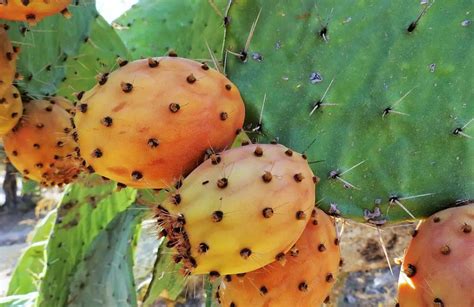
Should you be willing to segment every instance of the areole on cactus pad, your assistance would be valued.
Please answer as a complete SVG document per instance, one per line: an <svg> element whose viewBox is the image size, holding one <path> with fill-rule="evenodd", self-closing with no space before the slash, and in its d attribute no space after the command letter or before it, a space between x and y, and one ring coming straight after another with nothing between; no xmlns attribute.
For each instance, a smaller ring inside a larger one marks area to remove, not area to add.
<svg viewBox="0 0 474 307"><path fill-rule="evenodd" d="M422 222L414 232L412 240L405 255L399 280L399 288L398 301L400 307L433 306L445 306L468 307L474 306L474 293L472 289L474 282L474 203L472 203L463 206L451 208L436 213Z"/></svg>
<svg viewBox="0 0 474 307"><path fill-rule="evenodd" d="M70 4L71 0L54 0L50 1L44 0L8 0L6 1L0 2L0 18L19 21L26 21L31 24L35 24L45 17L58 13L62 13L65 17L69 17L69 12L66 7Z"/></svg>
<svg viewBox="0 0 474 307"><path fill-rule="evenodd" d="M341 260L339 244L333 219L319 209L314 209L312 216L300 238L285 256L285 260L281 262L277 261L257 270L245 274L231 275L226 275L223 279L216 294L217 301L223 306L258 306L285 307L293 305L298 306L318 306L329 301L329 295L337 277Z"/></svg>
<svg viewBox="0 0 474 307"><path fill-rule="evenodd" d="M15 86L11 85L3 94L4 95L0 94L0 136L7 134L19 121L23 113L23 104L19 92Z"/></svg>
<svg viewBox="0 0 474 307"><path fill-rule="evenodd" d="M98 174L132 187L143 188L165 188L170 186L182 176L193 170L203 158L207 150L219 151L229 147L242 126L244 118L244 105L238 90L227 78L204 63L176 57L169 56L160 58L150 58L129 63L125 60L119 61L121 67L112 73L99 76L98 85L88 92L82 95L75 118L82 155Z"/></svg>
<svg viewBox="0 0 474 307"><path fill-rule="evenodd" d="M0 96L11 86L15 76L16 70L16 60L17 54L19 50L17 47L13 47L8 36L7 31L9 27L6 25L0 24Z"/></svg>
<svg viewBox="0 0 474 307"><path fill-rule="evenodd" d="M24 114L15 128L4 137L4 145L7 156L16 169L26 177L41 183L45 186L63 185L72 182L78 175L82 168L82 160L79 156L77 144L74 139L75 134L71 116L64 107L63 99L52 98L48 100L32 100L24 104Z"/></svg>
<svg viewBox="0 0 474 307"><path fill-rule="evenodd" d="M171 191L165 202L157 206L156 213L159 225L163 227L163 234L168 236L170 247L175 247L178 253L175 257L175 261L183 261L185 271L196 274L209 273L213 278L225 274L243 273L257 269L276 260L281 260L302 233L314 207L316 178L313 174L304 156L281 145L264 145L252 144L225 151L221 154L214 154L197 168L183 181L179 182L175 191Z"/></svg>

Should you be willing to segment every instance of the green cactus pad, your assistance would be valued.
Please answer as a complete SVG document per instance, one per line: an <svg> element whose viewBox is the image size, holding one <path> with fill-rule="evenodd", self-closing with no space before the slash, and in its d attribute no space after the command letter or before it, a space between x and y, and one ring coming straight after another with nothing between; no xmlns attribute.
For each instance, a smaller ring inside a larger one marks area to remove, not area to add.
<svg viewBox="0 0 474 307"><path fill-rule="evenodd" d="M57 211L53 210L36 225L31 237L30 246L23 252L16 265L9 284L7 295L20 295L38 291L41 277L44 270L46 258L45 252L49 237L57 215ZM28 271L28 275L24 273Z"/></svg>
<svg viewBox="0 0 474 307"><path fill-rule="evenodd" d="M58 89L57 95L66 97L71 100L76 99L71 94L89 90L97 83L96 76L100 73L108 73L118 66L117 59L121 58L125 60L129 58L128 51L114 30L101 16L97 16L92 24L89 37L87 41L81 41L81 45L77 55L69 56L67 60L64 64L66 68L66 76L64 80L60 85Z"/></svg>
<svg viewBox="0 0 474 307"><path fill-rule="evenodd" d="M17 71L23 76L23 80L16 82L22 91L32 98L40 98L54 94L58 85L65 78L65 68L64 63L68 57L76 55L80 46L88 37L91 25L97 14L95 7L95 1L78 1L79 5L72 5L68 8L72 14L71 18L67 19L60 15L56 15L48 17L41 21L35 26L29 26L25 23L21 22L5 22L10 28L8 31L9 36L13 44L21 47L21 51L17 65ZM4 22L0 18L0 24Z"/></svg>
<svg viewBox="0 0 474 307"><path fill-rule="evenodd" d="M133 252L130 243L134 236L135 230L141 219L142 211L139 207L132 207L118 214L98 235L91 244L82 261L78 264L71 284L69 293L68 306L137 306L136 295L132 269L133 265Z"/></svg>
<svg viewBox="0 0 474 307"><path fill-rule="evenodd" d="M417 218L424 217L463 200L474 198L473 166L474 141L466 135L474 136L474 89L472 82L474 44L470 13L471 1L436 2L430 6L419 1L355 1L337 4L333 1L283 1L258 0L254 1L234 1L230 9L231 22L227 31L226 49L242 56L228 54L227 69L229 76L238 86L247 104L247 129L255 132L260 142L276 138L285 145L306 153L314 171L321 179L318 188L318 202L328 212L361 221L365 220L380 224L410 219L410 214ZM260 16L248 49L244 50L250 30L260 10ZM259 119L265 94L266 98L261 125ZM405 212L399 204L403 205L410 213Z"/></svg>
<svg viewBox="0 0 474 307"><path fill-rule="evenodd" d="M45 275L40 287L39 306L62 306L68 301L70 285L78 264L83 260L93 241L109 224L117 214L127 209L134 202L136 191L128 188L117 191L115 182L104 182L99 176L89 176L84 180L71 185L64 196L58 209L58 215L53 229L53 233L48 243L47 252L48 256Z"/></svg>
<svg viewBox="0 0 474 307"><path fill-rule="evenodd" d="M144 57L165 55L170 50L177 52L179 56L200 59L210 59L210 55L206 45L206 41L216 56L220 57L222 49L225 30L222 22L227 1L221 0L204 1L198 0L181 1L171 0L141 0L115 22L117 32L128 47L134 59ZM215 3L214 7L209 3Z"/></svg>

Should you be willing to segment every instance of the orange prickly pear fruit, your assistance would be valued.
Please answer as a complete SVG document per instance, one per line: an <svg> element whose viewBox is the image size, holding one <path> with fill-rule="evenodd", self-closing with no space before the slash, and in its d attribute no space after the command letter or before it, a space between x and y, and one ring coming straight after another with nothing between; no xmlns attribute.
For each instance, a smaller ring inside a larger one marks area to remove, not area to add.
<svg viewBox="0 0 474 307"><path fill-rule="evenodd" d="M19 91L12 84L4 94L0 94L0 137L6 134L18 123L23 113L23 106Z"/></svg>
<svg viewBox="0 0 474 307"><path fill-rule="evenodd" d="M9 0L0 3L0 18L6 19L8 20L25 21L31 24L35 24L45 17L59 13L63 14L67 18L71 16L67 8L71 1L69 0L52 0L48 1L42 0Z"/></svg>
<svg viewBox="0 0 474 307"><path fill-rule="evenodd" d="M327 302L339 270L340 258L339 242L333 220L321 210L314 209L313 214L302 235L291 249L285 255L286 261L283 263L276 261L262 268L245 274L233 275L226 275L223 279L216 294L217 300L224 306L269 306L273 307L300 306L320 306L323 302Z"/></svg>
<svg viewBox="0 0 474 307"><path fill-rule="evenodd" d="M414 231L412 240L404 256L399 282L398 302L400 307L431 306L445 306L468 307L474 306L474 293L472 289L474 282L474 202L463 206L446 209L435 214L420 223L419 227Z"/></svg>
<svg viewBox="0 0 474 307"><path fill-rule="evenodd" d="M7 89L11 86L15 76L16 70L16 59L19 49L12 46L7 33L8 26L0 24L0 98L4 94Z"/></svg>
<svg viewBox="0 0 474 307"><path fill-rule="evenodd" d="M187 174L199 165L207 149L211 148L217 152L231 145L237 131L242 127L245 110L239 91L225 76L203 64L191 60L175 57L141 59L133 62L121 61L119 69L109 74L100 75L98 85L82 96L77 108L75 119L79 136L79 145L84 159L101 175L132 187L141 188L165 188L170 186L182 176Z"/></svg>
<svg viewBox="0 0 474 307"><path fill-rule="evenodd" d="M4 143L5 151L11 163L26 177L41 183L43 186L50 186L67 184L76 179L82 168L82 161L79 156L79 149L74 139L74 127L72 121L72 117L63 107L56 103L56 99L52 98L50 101L42 100L36 100L25 103L24 114L15 128L4 137Z"/></svg>

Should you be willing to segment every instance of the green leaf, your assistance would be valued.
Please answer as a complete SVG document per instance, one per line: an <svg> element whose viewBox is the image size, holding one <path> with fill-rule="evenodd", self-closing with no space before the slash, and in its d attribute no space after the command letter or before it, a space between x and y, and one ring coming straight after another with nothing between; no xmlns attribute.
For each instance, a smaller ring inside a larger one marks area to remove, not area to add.
<svg viewBox="0 0 474 307"><path fill-rule="evenodd" d="M115 183L109 181L105 182L98 176L90 176L68 187L58 209L58 214L51 238L48 243L47 251L48 257L46 272L40 288L39 306L60 306L66 304L69 294L70 285L78 264L83 260L92 243L96 238L119 213L127 209L135 201L136 191L128 188L118 191Z"/></svg>
<svg viewBox="0 0 474 307"><path fill-rule="evenodd" d="M136 294L133 273L133 250L134 246L130 244L135 234L136 227L140 222L142 216L140 208L133 206L128 209L118 214L104 230L100 232L91 244L82 261L78 264L73 277L73 281L70 286L68 306L136 306Z"/></svg>

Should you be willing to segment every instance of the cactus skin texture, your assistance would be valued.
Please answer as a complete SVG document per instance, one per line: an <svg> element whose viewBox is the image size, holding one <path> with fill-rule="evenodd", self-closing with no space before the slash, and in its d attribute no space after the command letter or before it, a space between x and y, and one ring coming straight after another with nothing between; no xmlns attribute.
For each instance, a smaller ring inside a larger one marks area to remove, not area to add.
<svg viewBox="0 0 474 307"><path fill-rule="evenodd" d="M22 100L18 91L15 86L11 85L2 96L0 93L0 136L7 134L17 124L21 117L23 113L23 105Z"/></svg>
<svg viewBox="0 0 474 307"><path fill-rule="evenodd" d="M16 70L16 60L17 56L18 48L13 48L8 36L7 32L8 26L0 24L0 98L11 85L14 79Z"/></svg>
<svg viewBox="0 0 474 307"><path fill-rule="evenodd" d="M281 145L257 145L253 144L225 151L221 155L214 154L197 168L183 181L178 183L177 187L157 209L158 224L162 226L169 240L169 246L178 249L177 261L183 260L185 273L202 274L209 273L212 278L227 274L245 273L259 268L281 258L291 248L303 231L313 209L315 200L315 186L316 179L303 156Z"/></svg>
<svg viewBox="0 0 474 307"><path fill-rule="evenodd" d="M474 137L474 113L472 77L474 62L470 60L474 51L472 24L472 0L448 2L431 1L427 6L417 1L372 0L344 2L336 5L334 0L273 1L269 0L233 1L229 13L230 23L227 29L226 49L242 54L239 58L228 53L226 71L229 77L239 88L246 103L247 112L246 123L253 128L258 125L263 98L266 92L266 101L260 130L260 140L279 138L280 142L296 150L305 150L309 158L323 160L310 166L322 178L317 190L321 200L321 208L327 212L336 206L341 216L366 222L366 212L381 208L377 224L413 219L395 200L403 204L415 218L427 217L462 200L474 199L474 182L472 176L474 141L461 133ZM244 51L252 25L261 11L248 48ZM412 25L419 15L419 21Z"/></svg>
<svg viewBox="0 0 474 307"><path fill-rule="evenodd" d="M114 22L117 26L117 33L127 45L134 59L165 53L172 49L185 58L210 59L209 48L217 57L221 57L225 30L222 19L216 11L224 11L228 1L224 0L203 1L199 0L180 1L172 0L141 0L122 16ZM214 9L209 3L215 3Z"/></svg>
<svg viewBox="0 0 474 307"><path fill-rule="evenodd" d="M66 17L70 17L70 14L67 8L71 1L69 0L54 0L50 1L38 0L9 0L4 3L0 4L0 18L18 21L27 21L31 26L35 24L45 17L61 12Z"/></svg>
<svg viewBox="0 0 474 307"><path fill-rule="evenodd" d="M286 254L284 263L274 262L266 266L243 276L235 275L225 276L215 296L222 306L250 306L262 306L281 307L294 305L299 306L318 306L329 301L329 295L339 271L340 255L339 242L337 238L333 220L320 209L315 209L312 216L303 233L290 251Z"/></svg>
<svg viewBox="0 0 474 307"><path fill-rule="evenodd" d="M4 137L4 145L7 156L16 169L26 177L38 182L45 186L50 186L67 184L76 179L82 168L82 161L77 152L78 148L73 136L72 116L64 109L65 103L62 99L53 98L49 100L35 100L25 103L24 115L16 127Z"/></svg>
<svg viewBox="0 0 474 307"><path fill-rule="evenodd" d="M474 282L474 202L464 206L451 208L438 212L422 222L416 231L405 255L399 280L399 288L398 301L400 307L431 306L446 306L467 307L474 306L474 294L471 289Z"/></svg>
<svg viewBox="0 0 474 307"><path fill-rule="evenodd" d="M98 85L84 95L79 103L75 118L82 155L98 174L130 186L140 188L166 188L196 167L208 148L219 151L231 145L237 131L242 127L244 116L244 105L237 88L225 77L205 64L175 57L141 59L130 63L122 62L121 68L110 74L100 76Z"/></svg>

